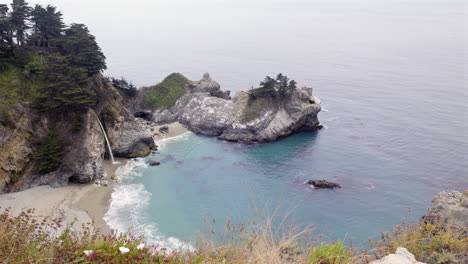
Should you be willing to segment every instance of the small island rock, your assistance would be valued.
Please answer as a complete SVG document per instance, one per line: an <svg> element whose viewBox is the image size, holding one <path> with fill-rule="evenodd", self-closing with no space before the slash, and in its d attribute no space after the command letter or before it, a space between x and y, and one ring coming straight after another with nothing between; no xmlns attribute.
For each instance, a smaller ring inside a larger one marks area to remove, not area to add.
<svg viewBox="0 0 468 264"><path fill-rule="evenodd" d="M150 166L157 166L161 164L159 161L151 160L149 163Z"/></svg>
<svg viewBox="0 0 468 264"><path fill-rule="evenodd" d="M314 186L315 189L326 189L341 188L341 186L339 184L321 179L322 180L308 180L303 183L306 184Z"/></svg>

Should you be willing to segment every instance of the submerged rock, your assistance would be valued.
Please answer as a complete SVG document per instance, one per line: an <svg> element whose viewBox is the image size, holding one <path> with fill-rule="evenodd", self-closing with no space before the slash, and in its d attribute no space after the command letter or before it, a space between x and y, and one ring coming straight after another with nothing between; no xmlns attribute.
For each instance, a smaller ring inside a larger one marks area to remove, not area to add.
<svg viewBox="0 0 468 264"><path fill-rule="evenodd" d="M151 162L150 160L148 164L151 166L157 166L161 164L159 161L151 160Z"/></svg>
<svg viewBox="0 0 468 264"><path fill-rule="evenodd" d="M326 189L341 188L341 186L339 184L321 179L322 180L308 180L303 183L306 184L314 186L315 189Z"/></svg>
<svg viewBox="0 0 468 264"><path fill-rule="evenodd" d="M425 263L417 261L414 255L410 253L407 249L402 247L398 247L395 253L396 254L390 254L381 259L370 262L370 264L425 264Z"/></svg>
<svg viewBox="0 0 468 264"><path fill-rule="evenodd" d="M430 206L427 211L425 216L423 217L424 221L441 224L446 228L452 228L465 230L463 234L468 235L468 189L462 193L457 191L446 192L442 192L438 194L434 197Z"/></svg>

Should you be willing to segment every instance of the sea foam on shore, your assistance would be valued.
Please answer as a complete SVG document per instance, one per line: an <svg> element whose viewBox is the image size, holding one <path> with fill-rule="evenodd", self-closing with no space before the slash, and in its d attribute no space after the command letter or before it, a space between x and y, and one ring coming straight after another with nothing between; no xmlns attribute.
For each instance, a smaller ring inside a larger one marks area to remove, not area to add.
<svg viewBox="0 0 468 264"><path fill-rule="evenodd" d="M116 172L121 183L115 185L111 201L108 212L105 214L104 219L108 226L112 229L122 233L127 232L131 228L132 235L139 236L143 235L145 240L148 244L152 244L172 250L194 250L193 246L174 237L169 237L160 233L157 224L151 221L148 216L149 205L152 194L147 190L143 184L137 183L129 183L129 181L137 177L142 177L141 169L148 168L147 159L143 158L138 158L130 161L125 165L119 168ZM185 140L189 132L173 137L166 138L155 141L161 151L168 144L180 140Z"/></svg>

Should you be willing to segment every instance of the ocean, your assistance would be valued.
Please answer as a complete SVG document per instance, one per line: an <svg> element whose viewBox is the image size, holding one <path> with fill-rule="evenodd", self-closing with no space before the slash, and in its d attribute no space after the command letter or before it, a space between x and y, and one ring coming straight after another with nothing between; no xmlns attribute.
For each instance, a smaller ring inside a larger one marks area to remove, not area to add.
<svg viewBox="0 0 468 264"><path fill-rule="evenodd" d="M324 109L318 118L327 129L315 132L300 133L273 143L246 145L226 142L189 133L159 143L161 149L151 157L134 161L118 170L122 183L116 187L106 221L113 228L145 235L149 241L173 248L195 246L205 219L216 220L214 228L220 232L229 219L235 223L249 221L264 212L275 213L280 218L287 214L289 223L296 226L311 226L327 240L346 239L365 246L368 237L378 238L381 232L389 230L403 218L419 219L439 191L468 189L468 7L466 1L450 0L414 1L340 1L336 0L324 1L192 1L156 1L142 8L139 1L123 10L124 2L117 1L114 7L115 17L102 22L91 10L86 21L109 59L107 75L124 76L141 86L155 84L172 72L180 72L197 81L206 71L225 88L233 91L246 90L258 84L266 75L285 74L302 85L312 86ZM314 190L302 184L305 179L327 179L341 184L343 188L334 190ZM161 161L161 166L149 167L144 164L149 158ZM139 47L128 49L129 42L122 41L122 33ZM122 19L134 11L143 13L132 20Z"/></svg>

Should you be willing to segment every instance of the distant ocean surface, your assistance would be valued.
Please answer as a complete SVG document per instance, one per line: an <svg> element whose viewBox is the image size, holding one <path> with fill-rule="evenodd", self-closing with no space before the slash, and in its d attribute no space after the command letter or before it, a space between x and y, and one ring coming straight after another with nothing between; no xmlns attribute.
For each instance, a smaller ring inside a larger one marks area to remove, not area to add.
<svg viewBox="0 0 468 264"><path fill-rule="evenodd" d="M147 167L143 158L118 170L123 182L116 188L106 220L111 227L124 231L132 225L134 233L146 235L147 239L167 247L192 246L205 219L216 219L216 225L220 230L229 218L235 223L252 220L257 209L277 210L280 217L288 211L290 223L301 226L313 225L317 234L324 234L326 239L347 239L365 245L368 237L378 238L380 233L390 229L404 217L411 219L421 217L435 194L441 191L468 189L468 16L466 1L445 0L435 1L279 1L200 1L200 6L185 1L186 8L177 9L177 2L160 7L153 20L138 17L135 22L149 22L144 35L138 36L121 26L140 47L129 52L127 41L114 42L115 34L97 23L89 25L108 57L109 75L128 77L139 85L155 84L171 72L180 72L196 81L206 71L226 89L236 91L257 85L265 75L286 74L300 84L314 86L314 95L320 98L325 112L319 113L319 120L329 129L295 135L274 143L247 145L224 142L190 133L162 142L158 153L148 158L162 161L159 167ZM339 182L343 188L335 190L313 190L302 184L305 179L323 179Z"/></svg>

